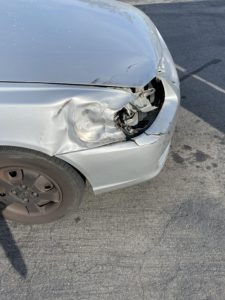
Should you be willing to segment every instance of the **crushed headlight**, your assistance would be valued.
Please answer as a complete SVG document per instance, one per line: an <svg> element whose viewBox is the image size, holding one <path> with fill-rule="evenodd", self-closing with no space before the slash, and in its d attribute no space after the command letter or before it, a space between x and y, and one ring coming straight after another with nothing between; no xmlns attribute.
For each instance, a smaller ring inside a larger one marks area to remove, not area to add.
<svg viewBox="0 0 225 300"><path fill-rule="evenodd" d="M119 128L123 131L127 139L137 136L145 131L153 123L157 116L161 108L164 101L164 91L162 83L159 79L155 78L155 79L141 90L134 90L135 96L135 100L124 107L119 111L115 115L114 119L117 126Z"/></svg>
<svg viewBox="0 0 225 300"><path fill-rule="evenodd" d="M159 79L156 78L143 88L131 89L107 89L102 92L96 91L95 100L91 97L76 98L72 99L73 106L70 106L69 113L71 116L71 123L73 123L73 132L78 139L82 147L94 147L122 141L128 140L144 132L155 120L159 112L164 101L164 91L162 83ZM101 97L103 92L104 96L100 98ZM99 98L102 100L97 100Z"/></svg>

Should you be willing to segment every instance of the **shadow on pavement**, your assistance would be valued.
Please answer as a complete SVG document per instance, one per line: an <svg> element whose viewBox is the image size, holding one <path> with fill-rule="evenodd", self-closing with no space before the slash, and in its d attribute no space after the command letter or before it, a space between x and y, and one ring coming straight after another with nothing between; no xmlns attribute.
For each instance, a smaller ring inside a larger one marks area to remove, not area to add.
<svg viewBox="0 0 225 300"><path fill-rule="evenodd" d="M176 64L180 67L179 74L181 81L182 106L189 111L223 133L225 133L225 124L224 120L225 110L225 103L224 99L225 93L225 77L224 73L225 65L225 25L224 21L225 9L224 1L218 0L200 2L196 1L183 3L167 3L155 4L137 5L137 7L146 13L156 25L164 38L170 50Z"/></svg>
<svg viewBox="0 0 225 300"><path fill-rule="evenodd" d="M5 253L6 256L13 267L21 276L25 278L27 274L27 268L19 248L18 247L11 232L9 227L2 214L3 209L4 210L5 206L0 203L0 245L3 249Z"/></svg>
<svg viewBox="0 0 225 300"><path fill-rule="evenodd" d="M181 77L180 76L180 80L181 82L189 78L193 75L195 75L199 73L208 67L214 64L216 64L222 62L222 60L218 59L214 59L206 63L200 67L191 72L190 72L187 74Z"/></svg>

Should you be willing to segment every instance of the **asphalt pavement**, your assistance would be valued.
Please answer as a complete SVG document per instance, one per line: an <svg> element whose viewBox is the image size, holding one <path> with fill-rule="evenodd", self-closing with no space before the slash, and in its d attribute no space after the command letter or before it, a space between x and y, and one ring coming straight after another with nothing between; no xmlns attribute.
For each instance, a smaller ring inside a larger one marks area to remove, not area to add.
<svg viewBox="0 0 225 300"><path fill-rule="evenodd" d="M0 299L8 300L65 299L117 300L124 299L134 300L145 299L187 300L192 299L200 300L225 299L225 148L225 1L211 0L213 1L185 1L173 3L163 3L163 1L134 1L140 9L150 16L160 30L170 49L179 70L182 93L182 106L169 158L163 171L158 177L149 182L129 188L98 196L94 196L90 188L87 188L84 199L78 214L73 214L57 222L45 225L27 226L0 220Z"/></svg>

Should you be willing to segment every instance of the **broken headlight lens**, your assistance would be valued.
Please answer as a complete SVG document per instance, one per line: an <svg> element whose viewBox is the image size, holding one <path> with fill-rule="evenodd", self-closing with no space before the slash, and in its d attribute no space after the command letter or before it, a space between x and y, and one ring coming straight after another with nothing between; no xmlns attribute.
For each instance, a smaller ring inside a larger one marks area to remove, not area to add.
<svg viewBox="0 0 225 300"><path fill-rule="evenodd" d="M139 89L131 89L132 93L130 91L112 91L118 95L120 101L112 101L108 97L100 101L94 101L88 97L76 103L74 112L71 112L71 119L73 124L74 134L78 137L81 144L85 147L90 145L93 146L99 146L107 144L131 139L133 137L137 136L146 130L155 120L160 110L164 100L164 91L162 82L156 78L143 88Z"/></svg>
<svg viewBox="0 0 225 300"><path fill-rule="evenodd" d="M149 128L156 118L161 108L164 101L164 91L162 83L159 79L155 78L155 79L141 90L137 91L134 91L135 95L135 100L124 107L124 108L117 112L114 119L116 124L124 133L128 139L137 136L142 133L148 128Z"/></svg>

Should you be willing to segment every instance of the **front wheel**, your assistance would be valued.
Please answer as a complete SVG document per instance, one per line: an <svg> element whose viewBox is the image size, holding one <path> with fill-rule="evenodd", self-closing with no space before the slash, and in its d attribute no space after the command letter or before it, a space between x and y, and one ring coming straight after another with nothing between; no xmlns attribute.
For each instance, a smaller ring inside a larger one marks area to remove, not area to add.
<svg viewBox="0 0 225 300"><path fill-rule="evenodd" d="M77 210L81 201L85 184L83 179L77 171L65 162L53 157L49 157L44 154L31 150L9 147L0 147L0 195L1 213L5 218L28 224L37 224L51 222L61 217L73 208L74 212Z"/></svg>

